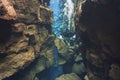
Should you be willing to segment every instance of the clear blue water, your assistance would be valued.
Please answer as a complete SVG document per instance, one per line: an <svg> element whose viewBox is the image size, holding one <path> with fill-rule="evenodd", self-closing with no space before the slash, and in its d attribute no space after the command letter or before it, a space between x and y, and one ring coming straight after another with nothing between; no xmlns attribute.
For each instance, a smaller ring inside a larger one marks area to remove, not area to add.
<svg viewBox="0 0 120 80"><path fill-rule="evenodd" d="M54 21L52 25L53 31L54 32L56 36L58 36L63 35L61 34L67 30L70 30L72 25L72 21L71 21L73 17L74 13L74 5L72 1L73 0L51 0L50 2L50 6L49 6L52 10L53 11Z"/></svg>
<svg viewBox="0 0 120 80"><path fill-rule="evenodd" d="M63 65L60 65L58 64L58 60L59 60L58 50L57 47L55 45L53 46L53 55L54 55L54 65L46 69L44 71L41 72L40 73L36 74L36 77L39 78L41 80L42 79L42 80L44 79L44 80L55 80L56 78L63 74ZM42 78L43 78L43 79ZM45 78L45 79L44 78Z"/></svg>
<svg viewBox="0 0 120 80"><path fill-rule="evenodd" d="M68 39L66 38L65 37L69 37L70 38L72 36L74 36L74 33L70 31L70 28L72 24L71 23L72 18L74 13L74 5L72 1L73 0L51 0L50 2L50 6L48 6L52 9L53 13L54 21L52 25L52 28L54 33L57 37L65 35L64 36L65 41L66 40ZM54 44L53 49L53 53L55 62L53 66L48 69L48 76L49 80L55 80L56 78L64 73L63 70L63 65L59 65L58 62L59 57L57 48Z"/></svg>
<svg viewBox="0 0 120 80"><path fill-rule="evenodd" d="M55 61L54 66L58 66L59 65L58 62L59 57L58 52L57 46L54 45L53 48L54 59Z"/></svg>
<svg viewBox="0 0 120 80"><path fill-rule="evenodd" d="M59 57L58 52L58 50L56 46L54 44L53 49L54 61L55 61L53 66L51 66L48 70L48 76L49 80L54 80L58 77L63 74L63 66L58 64Z"/></svg>
<svg viewBox="0 0 120 80"><path fill-rule="evenodd" d="M56 35L60 35L59 24L60 20L59 19L60 12L59 3L60 5L59 0L51 0L50 3L50 7L52 10L53 11L54 21L52 25L53 30Z"/></svg>

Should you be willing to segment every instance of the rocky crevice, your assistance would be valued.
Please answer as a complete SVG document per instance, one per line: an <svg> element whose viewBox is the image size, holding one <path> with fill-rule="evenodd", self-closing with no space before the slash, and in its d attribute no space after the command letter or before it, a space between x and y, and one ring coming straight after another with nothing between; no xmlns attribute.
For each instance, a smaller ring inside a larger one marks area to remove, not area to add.
<svg viewBox="0 0 120 80"><path fill-rule="evenodd" d="M50 37L48 36L52 34L51 24L53 20L52 19L52 11L46 6L47 7L42 6L44 7L38 6L40 5L37 0L30 0L32 1L24 0L0 0L0 23L1 27L0 34L0 80L9 77L18 72L21 70L23 70L29 65L37 58L40 56L40 51L42 44ZM14 10L16 14L15 16L11 13L14 13L13 10ZM46 14L42 14L45 10ZM9 8L12 10L8 11L8 9ZM40 19L44 21L42 21L38 20ZM49 19L45 19L48 17ZM47 14L48 16L46 17L46 15ZM6 1L7 3L4 2ZM5 5L8 4L10 5ZM26 79L29 80L31 79ZM42 11L41 9L42 7ZM50 14L49 16L48 14ZM7 7L8 6L10 7ZM41 16L38 16L39 15Z"/></svg>
<svg viewBox="0 0 120 80"><path fill-rule="evenodd" d="M76 15L75 19L76 23L76 30L82 40L82 44L83 43L79 48L80 51L82 51L83 58L87 68L88 74L87 74L90 80L118 80L120 79L119 75L120 71L120 67L119 63L120 61L119 56L120 58L119 39L120 41L119 34L120 34L119 31L120 30L119 25L120 27L119 21L120 17L119 15L120 11L119 6L120 8L120 4L119 0L113 1L115 0L87 0L84 2L83 0L81 0L78 5L78 8L81 6L82 6L80 10L78 9L76 11ZM81 4L83 2L85 3Z"/></svg>
<svg viewBox="0 0 120 80"><path fill-rule="evenodd" d="M0 23L1 27L0 34L0 80L36 80L43 79L48 75L42 75L44 72L54 65L53 45L56 45L59 53L58 52L59 57L58 64L63 66L63 70L65 74L56 79L58 80L65 79L70 79L69 80L73 78L77 80L83 79L88 80L120 80L120 67L119 63L120 61L119 56L120 58L119 42L120 38L119 37L119 28L120 22L119 24L120 14L119 16L120 10L120 4L119 0L113 1L115 0L74 0L75 5L76 9L75 14L75 19L74 17L75 22L76 32L78 33L77 37L82 41L78 41L78 43L71 46L66 44L64 40L57 38L56 38L52 35L53 33L51 27L51 25L53 21L53 12L48 8L49 2L50 4L49 0L38 0L40 1L35 0L0 0ZM12 11L12 12L8 11L8 7ZM6 5L6 1L8 5Z"/></svg>

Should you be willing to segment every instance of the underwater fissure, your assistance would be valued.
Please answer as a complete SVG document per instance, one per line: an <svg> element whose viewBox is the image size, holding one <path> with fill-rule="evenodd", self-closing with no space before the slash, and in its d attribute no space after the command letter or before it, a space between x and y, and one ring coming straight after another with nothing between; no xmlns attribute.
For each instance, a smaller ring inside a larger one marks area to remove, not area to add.
<svg viewBox="0 0 120 80"><path fill-rule="evenodd" d="M0 0L0 58L0 80L120 80L120 46L119 48L120 42L120 38L119 34L120 30L119 26L120 26L120 0Z"/></svg>
<svg viewBox="0 0 120 80"><path fill-rule="evenodd" d="M75 25L74 20L75 15L74 13L75 7L74 3L75 4L72 0L62 0L64 1L58 0L50 0L50 6L48 6L52 9L53 13L54 20L52 26L53 31L55 36L60 39L63 40L69 49L73 50L72 54L73 53L75 56L75 54L78 55L76 52L77 52L77 47L75 47L76 43L77 45L79 41L80 40L77 35L76 37L75 29ZM49 68L45 69L45 70L37 75L40 79L41 80L40 76L46 77L46 80L55 80L60 76L64 74L72 73L72 67L74 63L74 61L72 61L74 57L72 57L73 55L71 55L71 60L66 63L62 65L60 65L58 61L60 57L60 55L57 48L58 45L54 44L53 49L54 61L54 65ZM81 57L81 60L82 62L78 63L79 67L81 66L81 72L79 72L78 76L82 77L81 78L81 80L83 79L85 74L86 74L86 70L83 62ZM65 46L61 47L64 48L64 47Z"/></svg>

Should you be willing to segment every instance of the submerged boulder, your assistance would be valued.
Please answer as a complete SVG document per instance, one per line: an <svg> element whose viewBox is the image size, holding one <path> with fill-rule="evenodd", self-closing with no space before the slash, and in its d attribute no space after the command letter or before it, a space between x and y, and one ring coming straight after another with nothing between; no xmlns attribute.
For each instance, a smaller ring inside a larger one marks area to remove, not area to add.
<svg viewBox="0 0 120 80"><path fill-rule="evenodd" d="M74 73L70 73L72 74L64 74L57 78L55 79L58 80L82 80Z"/></svg>
<svg viewBox="0 0 120 80"><path fill-rule="evenodd" d="M32 62L34 59L35 58L34 53L34 49L32 47L28 47L27 50L28 51L23 52L19 52L19 54L13 54L6 57L1 60L0 58L1 62L0 63L0 78L1 80L7 77L11 76L15 73L20 69L24 69L26 65L27 67L28 63L29 65L31 61Z"/></svg>
<svg viewBox="0 0 120 80"><path fill-rule="evenodd" d="M70 52L69 47L65 42L63 39L56 38L54 42L55 42L55 46L56 45L58 49L59 55L61 55L61 59L62 58L66 60L69 60L72 56L70 55L73 55L73 52Z"/></svg>

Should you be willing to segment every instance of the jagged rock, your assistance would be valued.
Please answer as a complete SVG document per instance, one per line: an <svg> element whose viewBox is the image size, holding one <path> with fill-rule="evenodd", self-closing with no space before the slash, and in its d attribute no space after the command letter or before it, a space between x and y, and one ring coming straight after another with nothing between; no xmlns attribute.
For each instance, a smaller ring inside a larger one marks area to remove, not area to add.
<svg viewBox="0 0 120 80"><path fill-rule="evenodd" d="M8 20L12 20L10 19L16 20L17 18L17 14L15 10L11 1L9 0L1 0L0 3L1 1L0 6L0 12L1 10L0 15L1 13L0 18Z"/></svg>
<svg viewBox="0 0 120 80"><path fill-rule="evenodd" d="M47 63L47 67L49 67L53 65L54 65L54 57L53 52L53 48L51 46L51 49L47 50L46 49L45 55L48 60L46 63Z"/></svg>
<svg viewBox="0 0 120 80"><path fill-rule="evenodd" d="M102 67L103 63L99 56L94 53L87 53L86 55L86 59L92 64L98 67Z"/></svg>
<svg viewBox="0 0 120 80"><path fill-rule="evenodd" d="M67 61L65 59L61 58L59 58L58 63L60 65L62 65L66 63Z"/></svg>
<svg viewBox="0 0 120 80"><path fill-rule="evenodd" d="M17 41L12 42L14 40L12 39L9 41L11 42L13 43L8 43L10 44L6 47L10 46L9 47L7 50L7 53L20 53L22 51L27 51L28 43L28 41L26 37L23 36L19 37L13 37L14 39L17 38L19 38L15 40Z"/></svg>
<svg viewBox="0 0 120 80"><path fill-rule="evenodd" d="M27 67L29 63L34 60L35 56L34 55L34 49L32 47L28 47L27 49L28 50L24 52L20 52L20 54L13 54L6 57L1 60L0 58L1 62L0 60L0 79L2 80L2 79L10 76L17 72L19 69L24 69L26 65Z"/></svg>
<svg viewBox="0 0 120 80"><path fill-rule="evenodd" d="M78 62L83 60L81 53L77 55L76 56L75 61Z"/></svg>
<svg viewBox="0 0 120 80"><path fill-rule="evenodd" d="M61 58L65 59L63 60L68 60L69 61L72 57L73 53L74 54L72 50L68 48L71 47L67 45L64 41L64 40L57 38L56 38L54 42L58 49L59 55L61 55Z"/></svg>
<svg viewBox="0 0 120 80"><path fill-rule="evenodd" d="M39 80L37 77L33 80Z"/></svg>
<svg viewBox="0 0 120 80"><path fill-rule="evenodd" d="M113 64L119 64L120 62L120 49L119 44L120 46L120 40L119 36L120 32L119 33L120 27L119 29L120 23L120 15L119 17L120 12L119 8L120 4L120 1L118 0L84 0L85 2L82 5L81 3L77 3L78 8L77 10L75 19L76 23L76 31L79 35L81 38L83 43L80 47L80 51L81 51L87 67L88 73L89 73L88 76L90 80L110 80L119 79L118 77L112 74L111 74L112 72L117 75L117 72L114 73L113 67L111 70L110 69L110 65ZM109 69L110 71L110 76L109 75ZM82 0L80 0L78 1L84 1ZM118 72L119 74L119 71Z"/></svg>
<svg viewBox="0 0 120 80"><path fill-rule="evenodd" d="M38 19L38 15L39 15L38 11L40 7L39 8L39 4L37 0L0 0L0 22L1 28L0 33L1 31L0 40L0 80L4 79L4 78L8 79L8 77L11 78L15 76L15 72L17 76L17 72L18 74L20 70L26 70L30 64L32 62L41 55L40 54L40 50L43 43L48 39L49 35L50 28L48 29L45 27L51 27L51 24L53 19L52 15L52 11L48 8L44 6L42 6L43 11L40 11L40 13L42 17L39 17L45 22L40 22ZM41 61L45 59L42 59L42 57L39 63L34 66L35 68L26 72L29 73L29 78L28 75L24 75L24 78L20 78L20 80L30 80L30 77L32 80L34 76L45 68L46 66L42 65L45 63ZM51 54L53 53L48 51L50 50L48 50L47 54ZM44 11L48 13L44 15ZM38 69L37 65L40 66ZM6 34L4 35L2 37L2 34ZM50 60L50 55L49 58ZM8 10L9 8L9 12ZM10 7L7 7L8 6Z"/></svg>
<svg viewBox="0 0 120 80"><path fill-rule="evenodd" d="M55 44L57 47L60 54L66 54L68 49L68 47L66 43L65 44L64 40L57 38L55 40ZM64 45L64 49L63 47Z"/></svg>
<svg viewBox="0 0 120 80"><path fill-rule="evenodd" d="M76 56L77 58L75 60L76 62L80 60L81 58L81 56L77 56L76 54L78 54L76 53L75 52L75 51L78 47L78 45L74 45L74 46L67 45L67 43L65 43L65 41L63 39L57 38L54 40L54 42L58 49L60 59L59 57L59 64L63 64L67 63L68 60L68 62L71 61L73 62L73 58L74 56L75 58L75 54ZM80 57L80 58L79 59L79 57Z"/></svg>
<svg viewBox="0 0 120 80"><path fill-rule="evenodd" d="M74 53L69 51L69 47L64 41L64 40L57 38L56 37L55 41L54 41L56 46L57 46L59 54L63 57L62 58L66 59L64 60L69 60L72 56L70 55L74 55L72 54Z"/></svg>
<svg viewBox="0 0 120 80"><path fill-rule="evenodd" d="M40 42L44 42L48 37L49 33L48 34L48 29L47 31L45 27L40 28L40 26L38 32L39 30L39 37L41 37L43 38L40 38Z"/></svg>
<svg viewBox="0 0 120 80"><path fill-rule="evenodd" d="M41 55L44 55L45 58L46 56L47 62L46 61L47 67L54 65L54 60L55 62L54 57L53 51L54 39L55 39L54 36L50 36L46 41L46 43L45 41L41 48ZM59 56L58 63L60 65L67 63L66 62L66 60L60 57ZM57 46L57 48L58 48L58 47Z"/></svg>
<svg viewBox="0 0 120 80"><path fill-rule="evenodd" d="M89 80L88 76L86 75L84 78L84 80Z"/></svg>
<svg viewBox="0 0 120 80"><path fill-rule="evenodd" d="M49 36L47 40L42 44L41 51L41 55L43 55L46 59L46 67L49 67L54 65L54 60L55 62L54 57L53 51L54 39L55 39L54 36Z"/></svg>
<svg viewBox="0 0 120 80"><path fill-rule="evenodd" d="M72 68L72 72L80 75L85 75L86 71L86 69L83 63L77 64L79 63L74 63Z"/></svg>
<svg viewBox="0 0 120 80"><path fill-rule="evenodd" d="M29 23L29 24L38 22L37 16L37 12L39 5L37 0L30 0L32 1L26 0L18 0L20 1L16 0L13 0L12 2L14 6L15 11L16 9L17 17L18 17L17 21L25 23Z"/></svg>
<svg viewBox="0 0 120 80"><path fill-rule="evenodd" d="M120 66L116 64L112 64L111 67L111 68L109 72L109 76L114 80L120 80Z"/></svg>
<svg viewBox="0 0 120 80"><path fill-rule="evenodd" d="M26 67L28 68L24 70L26 71L23 71L17 75L16 75L18 79L19 80L34 80L35 78L35 80L39 78L35 77L41 72L44 70L45 70L46 66L46 58L43 56L42 56L38 58L34 61L35 62L30 65L28 66L30 67ZM22 76L21 77L21 75L22 75ZM14 77L13 76L13 78L14 78ZM12 78L11 77L11 79L12 79Z"/></svg>
<svg viewBox="0 0 120 80"><path fill-rule="evenodd" d="M50 0L39 0L40 4L45 6L49 6L50 2Z"/></svg>
<svg viewBox="0 0 120 80"><path fill-rule="evenodd" d="M53 13L52 15L53 12L48 8L41 5L40 4L38 11L38 18L41 23L46 23L51 24L53 21Z"/></svg>
<svg viewBox="0 0 120 80"><path fill-rule="evenodd" d="M70 73L72 74L64 74L57 78L55 79L58 80L82 80L74 73Z"/></svg>
<svg viewBox="0 0 120 80"><path fill-rule="evenodd" d="M13 27L12 31L18 33L23 33L25 29L25 26L27 26L23 23L15 23Z"/></svg>

